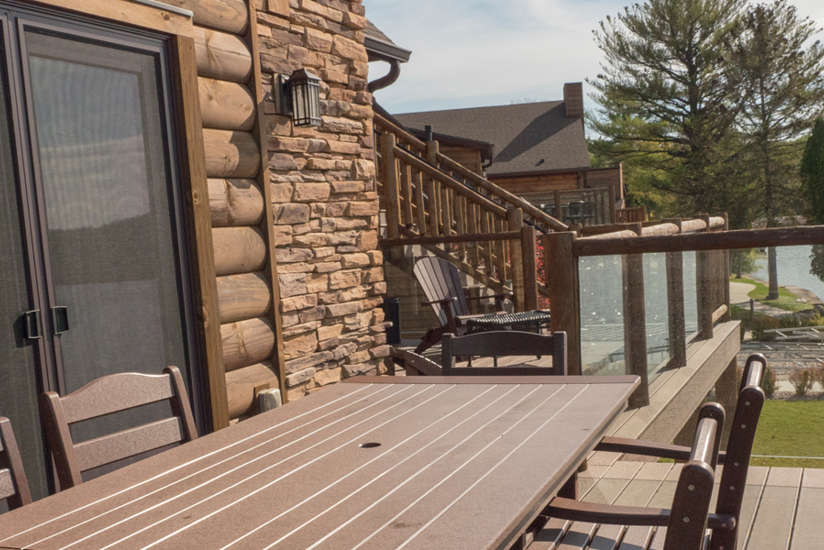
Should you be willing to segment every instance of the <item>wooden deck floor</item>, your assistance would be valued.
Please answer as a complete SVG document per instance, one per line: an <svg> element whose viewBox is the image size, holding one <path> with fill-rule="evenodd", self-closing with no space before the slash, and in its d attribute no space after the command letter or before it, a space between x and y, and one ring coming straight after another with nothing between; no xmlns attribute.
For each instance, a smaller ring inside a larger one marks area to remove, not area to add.
<svg viewBox="0 0 824 550"><path fill-rule="evenodd" d="M738 550L811 550L824 548L824 522L822 512L824 505L824 469L752 467L749 472L740 525ZM669 507L681 466L671 463L619 461L610 466L591 465L588 470L579 474L578 487L580 497L588 501L628 505ZM632 527L628 529L624 527L552 520L531 545L529 550L568 550L585 548L595 550L640 550L651 533L650 528ZM651 548L659 548L664 544L653 535Z"/></svg>

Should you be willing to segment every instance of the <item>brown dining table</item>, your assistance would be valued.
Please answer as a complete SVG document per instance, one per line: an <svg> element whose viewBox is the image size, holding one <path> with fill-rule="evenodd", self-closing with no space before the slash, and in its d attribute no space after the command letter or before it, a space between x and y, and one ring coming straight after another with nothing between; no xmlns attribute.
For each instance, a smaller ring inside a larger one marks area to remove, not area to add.
<svg viewBox="0 0 824 550"><path fill-rule="evenodd" d="M0 516L0 548L88 549L129 548L221 549L230 548L350 548L355 549L510 548L584 460L627 401L639 378L628 376L497 376L493 377L358 377L321 389L304 398L256 416Z"/></svg>

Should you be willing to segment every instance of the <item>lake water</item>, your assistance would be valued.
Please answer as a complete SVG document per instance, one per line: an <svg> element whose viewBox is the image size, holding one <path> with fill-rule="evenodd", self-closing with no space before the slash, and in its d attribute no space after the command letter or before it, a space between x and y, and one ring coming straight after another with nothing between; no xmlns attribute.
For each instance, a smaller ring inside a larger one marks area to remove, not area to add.
<svg viewBox="0 0 824 550"><path fill-rule="evenodd" d="M824 282L815 275L810 272L810 263L811 245L804 245L800 246L777 247L778 285L783 286L796 286L810 290L820 298L824 298ZM756 270L750 274L753 278L768 282L767 258L766 254L756 260Z"/></svg>

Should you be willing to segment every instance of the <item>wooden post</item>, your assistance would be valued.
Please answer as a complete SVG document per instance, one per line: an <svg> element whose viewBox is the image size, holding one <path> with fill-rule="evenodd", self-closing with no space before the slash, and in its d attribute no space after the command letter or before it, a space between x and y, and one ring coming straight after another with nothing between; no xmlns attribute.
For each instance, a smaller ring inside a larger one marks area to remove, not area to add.
<svg viewBox="0 0 824 550"><path fill-rule="evenodd" d="M398 180L398 174L394 152L396 141L395 135L391 132L387 132L382 135L381 139L384 192L387 226L387 236L390 238L397 238L400 233L400 221L399 216L400 210Z"/></svg>
<svg viewBox="0 0 824 550"><path fill-rule="evenodd" d="M510 262L511 268L515 311L525 311L525 295L524 284L525 274L523 270L523 257L521 244L513 241L510 247ZM510 208L508 211L508 222L510 231L520 231L523 225L523 211L519 208Z"/></svg>
<svg viewBox="0 0 824 550"><path fill-rule="evenodd" d="M729 248L723 251L724 256L723 273L723 302L727 307L727 312L723 319L725 321L731 320L730 293L731 260ZM729 231L729 220L728 215L725 211L723 215L725 221L724 226L724 231Z"/></svg>
<svg viewBox="0 0 824 550"><path fill-rule="evenodd" d="M622 256L623 303L625 358L625 373L640 376L641 383L628 400L628 405L632 408L649 405L649 397L647 355L644 282L643 277L643 254L631 254ZM634 229L640 235L641 225L637 224Z"/></svg>
<svg viewBox="0 0 824 550"><path fill-rule="evenodd" d="M561 220L561 196L559 190L555 190L553 194L554 200L554 215L556 219Z"/></svg>
<svg viewBox="0 0 824 550"><path fill-rule="evenodd" d="M429 234L434 236L439 234L442 223L441 201L439 195L439 185L432 176L425 176L427 179L427 185L426 189L428 196L427 208L430 216ZM437 159L439 152L439 145L437 141L429 139L426 143L426 158L428 162L434 166L437 166Z"/></svg>
<svg viewBox="0 0 824 550"><path fill-rule="evenodd" d="M617 202L616 183L610 183L608 187L608 194L610 223L617 223Z"/></svg>
<svg viewBox="0 0 824 550"><path fill-rule="evenodd" d="M684 297L683 270L683 255L681 251L666 253L667 292L668 310L668 328L670 359L670 366L681 367L686 365L686 343ZM681 230L681 220L671 220L678 225Z"/></svg>
<svg viewBox="0 0 824 550"><path fill-rule="evenodd" d="M544 247L546 272L549 291L552 316L551 325L553 331L563 331L567 332L568 352L567 372L571 375L578 375L582 374L580 327L580 312L578 259L573 252L573 244L576 236L575 232L554 232L544 236Z"/></svg>
<svg viewBox="0 0 824 550"><path fill-rule="evenodd" d="M521 270L523 277L523 307L525 311L536 310L538 306L537 263L536 231L533 226L524 224L521 229L521 241L520 245L522 260L522 266Z"/></svg>

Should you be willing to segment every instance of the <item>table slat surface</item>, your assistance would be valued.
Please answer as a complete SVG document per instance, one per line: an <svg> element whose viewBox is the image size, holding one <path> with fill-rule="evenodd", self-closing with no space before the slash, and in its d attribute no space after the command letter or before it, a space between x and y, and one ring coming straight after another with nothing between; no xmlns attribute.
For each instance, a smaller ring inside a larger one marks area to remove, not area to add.
<svg viewBox="0 0 824 550"><path fill-rule="evenodd" d="M511 544L580 463L624 405L637 380L629 377L604 380L575 377L486 378L410 380L365 379L328 387L304 399L253 418L0 517L0 547L57 548L505 548Z"/></svg>

